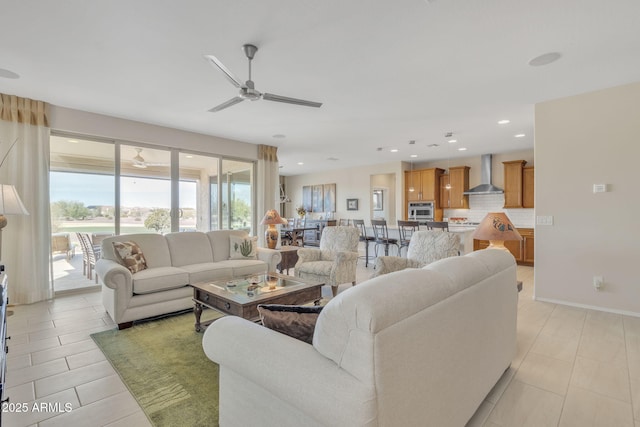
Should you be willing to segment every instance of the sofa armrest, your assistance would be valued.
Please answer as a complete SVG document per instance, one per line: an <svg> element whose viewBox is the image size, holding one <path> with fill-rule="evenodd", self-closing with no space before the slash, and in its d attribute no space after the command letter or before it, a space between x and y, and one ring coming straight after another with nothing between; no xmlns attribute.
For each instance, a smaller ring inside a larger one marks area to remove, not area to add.
<svg viewBox="0 0 640 427"><path fill-rule="evenodd" d="M321 355L313 346L236 316L227 316L212 323L205 332L203 339L203 349L209 358L220 365L222 370L229 369L258 385L281 400L295 407L323 425L364 425L363 420L356 420L351 407L368 408L357 413L367 413L375 417L376 394L373 386L368 386L337 366L334 362ZM224 393L224 384L221 384L220 394Z"/></svg>
<svg viewBox="0 0 640 427"><path fill-rule="evenodd" d="M267 263L268 267L268 272L275 272L277 269L277 265L281 262L282 256L279 250L259 247L257 249L257 258Z"/></svg>
<svg viewBox="0 0 640 427"><path fill-rule="evenodd" d="M371 277L375 277L393 272L402 270L410 267L408 258L399 257L395 256L380 256L376 258L374 272Z"/></svg>
<svg viewBox="0 0 640 427"><path fill-rule="evenodd" d="M133 283L132 273L127 268L112 260L102 258L96 261L95 270L98 276L105 286L114 290L126 292L125 293L132 296L133 292L132 281Z"/></svg>
<svg viewBox="0 0 640 427"><path fill-rule="evenodd" d="M320 249L312 248L301 248L297 250L298 260L296 263L296 267L301 264L307 262L313 261L317 261L321 260L321 253Z"/></svg>

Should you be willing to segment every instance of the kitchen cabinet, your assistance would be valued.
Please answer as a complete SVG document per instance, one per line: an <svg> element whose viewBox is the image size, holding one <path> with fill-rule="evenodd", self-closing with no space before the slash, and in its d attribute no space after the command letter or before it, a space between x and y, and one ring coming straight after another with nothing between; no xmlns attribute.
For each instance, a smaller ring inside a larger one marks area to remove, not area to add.
<svg viewBox="0 0 640 427"><path fill-rule="evenodd" d="M440 177L444 171L444 170L437 168L433 168L429 169L417 170L409 171L405 171L405 187L406 201L434 201L438 204L440 197L440 190L439 186L440 182ZM414 191L410 192L408 188L412 186L414 187Z"/></svg>
<svg viewBox="0 0 640 427"><path fill-rule="evenodd" d="M505 241L504 243L516 260L517 264L521 265L534 266L534 229L530 228L516 228L523 238L523 241ZM489 246L489 241L485 240L478 240L474 239L474 251L484 249Z"/></svg>
<svg viewBox="0 0 640 427"><path fill-rule="evenodd" d="M466 166L459 166L455 167L450 167L448 174L441 175L440 180L440 205L442 208L461 209L468 209L469 207L468 195L463 194L469 189L469 171L470 167ZM450 184L450 189L446 188L446 184Z"/></svg>
<svg viewBox="0 0 640 427"><path fill-rule="evenodd" d="M503 162L504 168L504 208L534 208L534 166L525 167L526 160L515 160L513 161Z"/></svg>
<svg viewBox="0 0 640 427"><path fill-rule="evenodd" d="M523 208L534 208L534 180L535 174L533 166L523 167Z"/></svg>

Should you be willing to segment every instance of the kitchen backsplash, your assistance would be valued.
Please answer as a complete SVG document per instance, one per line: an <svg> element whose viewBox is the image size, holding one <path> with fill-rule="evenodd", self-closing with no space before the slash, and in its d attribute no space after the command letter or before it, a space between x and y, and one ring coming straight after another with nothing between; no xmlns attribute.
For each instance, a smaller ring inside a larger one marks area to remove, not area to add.
<svg viewBox="0 0 640 427"><path fill-rule="evenodd" d="M479 222L490 212L505 212L511 221L516 227L523 228L533 228L535 223L535 213L534 209L504 209L504 194L489 194L485 195L469 195L469 203L470 209L445 209L443 214L444 218L463 217L468 218L468 222Z"/></svg>

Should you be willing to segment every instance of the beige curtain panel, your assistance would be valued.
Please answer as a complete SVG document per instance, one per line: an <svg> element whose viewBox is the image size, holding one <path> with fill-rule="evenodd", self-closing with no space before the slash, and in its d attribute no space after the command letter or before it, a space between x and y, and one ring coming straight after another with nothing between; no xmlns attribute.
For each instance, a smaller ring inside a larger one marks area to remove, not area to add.
<svg viewBox="0 0 640 427"><path fill-rule="evenodd" d="M258 145L258 160L264 160L274 162L278 162L277 153L277 147L270 146L266 145Z"/></svg>
<svg viewBox="0 0 640 427"><path fill-rule="evenodd" d="M39 126L49 127L48 110L48 104L42 101L33 100L19 97L14 95L0 94L0 120L11 122L24 123Z"/></svg>

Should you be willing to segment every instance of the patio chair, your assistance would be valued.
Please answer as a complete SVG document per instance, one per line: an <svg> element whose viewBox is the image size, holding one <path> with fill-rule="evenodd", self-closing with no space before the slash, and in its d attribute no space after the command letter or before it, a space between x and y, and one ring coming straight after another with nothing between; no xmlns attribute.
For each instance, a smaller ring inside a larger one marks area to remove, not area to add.
<svg viewBox="0 0 640 427"><path fill-rule="evenodd" d="M93 277L93 273L95 268L96 260L100 258L100 248L98 247L96 248L92 243L91 238L88 233L83 233L77 232L76 234L81 244L83 252L83 274L85 274L87 278L92 279ZM95 283L98 284L98 277L96 272L95 279Z"/></svg>
<svg viewBox="0 0 640 427"><path fill-rule="evenodd" d="M70 260L75 254L75 244L70 241L69 233L54 233L51 237L51 250L52 254L59 253L65 253L67 259Z"/></svg>

